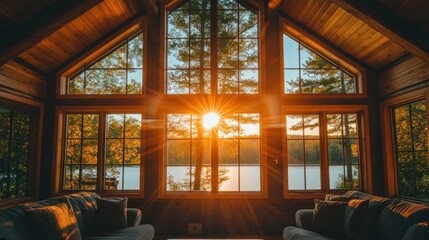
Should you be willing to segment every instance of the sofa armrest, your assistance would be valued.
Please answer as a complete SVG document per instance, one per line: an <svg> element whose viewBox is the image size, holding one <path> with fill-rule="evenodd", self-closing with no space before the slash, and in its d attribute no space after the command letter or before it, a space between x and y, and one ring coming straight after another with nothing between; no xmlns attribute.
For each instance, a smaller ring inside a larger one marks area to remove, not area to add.
<svg viewBox="0 0 429 240"><path fill-rule="evenodd" d="M313 209L300 209L302 210L298 210L295 215L296 226L304 229L310 230L312 229L313 213Z"/></svg>
<svg viewBox="0 0 429 240"><path fill-rule="evenodd" d="M127 208L127 227L131 227L140 225L142 217L142 213L141 213L140 209L134 208Z"/></svg>

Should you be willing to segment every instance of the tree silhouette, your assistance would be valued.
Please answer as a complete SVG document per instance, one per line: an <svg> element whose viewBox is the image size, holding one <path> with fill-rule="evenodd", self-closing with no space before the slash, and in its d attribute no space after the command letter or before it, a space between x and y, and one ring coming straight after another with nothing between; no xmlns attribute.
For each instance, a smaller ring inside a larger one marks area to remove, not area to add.
<svg viewBox="0 0 429 240"><path fill-rule="evenodd" d="M250 94L259 92L258 73L258 48L257 13L247 10L234 1L219 1L217 8L217 29L210 29L213 24L210 10L211 0L190 0L183 5L173 10L168 13L167 54L167 94L209 94L211 84L217 83L218 93L223 94L236 94L241 93ZM212 54L217 57L216 69L211 67ZM217 43L218 48L215 52L211 52L211 44ZM212 30L218 38L211 38ZM214 76L219 77L214 80Z"/></svg>
<svg viewBox="0 0 429 240"><path fill-rule="evenodd" d="M140 33L123 44L93 64L85 68L76 75L68 79L68 94L142 94L143 60L143 34Z"/></svg>
<svg viewBox="0 0 429 240"><path fill-rule="evenodd" d="M167 183L167 189L170 191L197 191L201 190L206 191L211 190L212 173L211 164L213 159L211 153L213 150L218 151L218 189L221 189L222 185L230 180L230 174L227 166L239 166L242 164L259 166L260 162L260 145L258 125L259 125L259 114L235 114L222 117L220 122L215 130L205 129L202 126L202 117L197 115L183 114L167 114L167 173L166 179ZM177 167L186 168L182 178L176 179L168 169ZM254 132L250 132L244 128L246 124L255 128ZM219 144L217 148L214 148L210 141L215 141Z"/></svg>
<svg viewBox="0 0 429 240"><path fill-rule="evenodd" d="M416 198L425 200L429 200L429 176L428 171L429 167L427 139L427 133L426 106L424 100L423 100L395 107L394 110L394 119L395 139L399 193L402 196Z"/></svg>
<svg viewBox="0 0 429 240"><path fill-rule="evenodd" d="M30 127L31 117L27 114L16 111L3 108L0 108L0 199L5 199L27 196L28 168L28 163L30 156Z"/></svg>

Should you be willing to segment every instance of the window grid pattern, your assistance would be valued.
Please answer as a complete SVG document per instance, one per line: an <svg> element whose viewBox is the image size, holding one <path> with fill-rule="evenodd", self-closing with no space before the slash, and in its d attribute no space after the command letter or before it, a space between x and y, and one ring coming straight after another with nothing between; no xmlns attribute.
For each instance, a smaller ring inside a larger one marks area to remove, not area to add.
<svg viewBox="0 0 429 240"><path fill-rule="evenodd" d="M64 166L64 184L63 188L66 190L95 190L97 181L98 148L98 138L99 114L67 114L66 118L65 137L64 141L65 147L64 157L65 161Z"/></svg>
<svg viewBox="0 0 429 240"><path fill-rule="evenodd" d="M166 61L166 94L208 94L212 93L225 94L259 94L259 27L258 12L245 9L235 1L227 0L212 1L208 0L190 0L178 8L167 12ZM212 6L217 7L217 11L209 11Z"/></svg>
<svg viewBox="0 0 429 240"><path fill-rule="evenodd" d="M196 114L172 113L167 115L166 138L167 148L166 161L164 167L166 174L166 187L167 191L185 191L189 192L196 191L211 191L211 143L210 139L211 131L203 129L201 116Z"/></svg>
<svg viewBox="0 0 429 240"><path fill-rule="evenodd" d="M143 33L139 33L139 34L130 38L123 44L90 66L84 68L81 72L67 79L67 94L71 95L82 94L142 94L143 88Z"/></svg>
<svg viewBox="0 0 429 240"><path fill-rule="evenodd" d="M165 178L165 191L170 192L255 192L261 191L260 142L260 115L255 113L244 113L222 116L217 127L210 129L203 128L202 116L197 114L175 113L168 113L166 117L166 131L165 135L166 149L166 155L164 164Z"/></svg>
<svg viewBox="0 0 429 240"><path fill-rule="evenodd" d="M257 12L248 10L235 1L225 0L218 1L218 29L217 33L218 37L218 94L255 94L259 93L259 50L258 52L259 45L258 16Z"/></svg>
<svg viewBox="0 0 429 240"><path fill-rule="evenodd" d="M168 94L205 94L210 93L210 61L211 63L210 54L211 43L210 34L211 30L210 15L210 0L196 1L187 1L182 7L168 13L167 34L166 42L167 50L167 84L166 89Z"/></svg>
<svg viewBox="0 0 429 240"><path fill-rule="evenodd" d="M330 181L330 189L342 189L347 190L356 189L360 189L360 171L359 167L360 159L358 121L358 114L348 113L344 113L340 114L326 114L327 124L329 169ZM338 168L342 168L342 170L338 171Z"/></svg>
<svg viewBox="0 0 429 240"><path fill-rule="evenodd" d="M315 114L300 114L298 115L292 114L286 116L286 141L288 165L288 186L289 190L321 190L320 144L319 115Z"/></svg>
<svg viewBox="0 0 429 240"><path fill-rule="evenodd" d="M259 114L251 113L241 113L224 116L221 121L217 131L218 143L219 184L219 191L235 191L239 192L248 191L261 191L260 159L260 118ZM226 173L223 176L222 172Z"/></svg>
<svg viewBox="0 0 429 240"><path fill-rule="evenodd" d="M339 66L331 62L319 54L311 50L298 41L283 33L284 61L284 94L357 94L356 78L343 69Z"/></svg>
<svg viewBox="0 0 429 240"><path fill-rule="evenodd" d="M104 189L109 190L136 190L140 189L140 167L142 150L141 131L141 124L142 118L141 114L106 114L107 122L105 144L106 142L105 172L105 182Z"/></svg>
<svg viewBox="0 0 429 240"><path fill-rule="evenodd" d="M394 134L398 182L399 194L400 196L425 200L429 200L429 194L427 191L429 184L426 182L429 177L427 170L429 168L427 138L427 130L426 109L425 100L421 100L409 103L393 108L394 120Z"/></svg>
<svg viewBox="0 0 429 240"><path fill-rule="evenodd" d="M30 129L31 119L29 115L15 111L2 108L0 110L0 199L8 199L12 198L23 197L27 195L28 187L28 164L30 157Z"/></svg>
<svg viewBox="0 0 429 240"><path fill-rule="evenodd" d="M360 137L358 129L360 113L328 113L323 112L318 114L314 113L308 114L286 114L285 118L286 124L285 130L286 134L285 145L287 152L288 182L288 190L295 191L322 190L321 189L335 190L339 189L346 190L360 189ZM328 177L328 186L322 186L322 180L324 171L323 166L327 167ZM324 159L322 152L326 152L328 159ZM322 122L324 125L320 128ZM323 161L328 164L322 164Z"/></svg>

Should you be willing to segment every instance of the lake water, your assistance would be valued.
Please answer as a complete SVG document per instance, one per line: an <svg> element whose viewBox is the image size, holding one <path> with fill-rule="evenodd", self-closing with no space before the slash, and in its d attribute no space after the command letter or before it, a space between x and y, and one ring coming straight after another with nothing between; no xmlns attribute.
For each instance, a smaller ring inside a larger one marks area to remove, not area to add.
<svg viewBox="0 0 429 240"><path fill-rule="evenodd" d="M237 166L228 166L225 167L228 171L227 175L230 179L223 182L219 190L222 191L236 191L239 189L242 191L260 191L260 166L241 166L240 170ZM301 166L288 166L288 181L289 189L294 190L301 190L305 189L304 182L304 168ZM124 189L139 189L140 169L138 166L132 166L128 167L125 167ZM307 190L320 189L320 166L317 165L313 166L307 166L306 175ZM179 182L189 178L186 174L189 168L186 166L167 167L167 176L171 175L176 182ZM334 190L339 180L339 175L344 174L344 170L343 166L330 166L329 170L330 174L330 188ZM119 181L118 189L122 189L122 182ZM357 172L357 166L355 166L353 172ZM122 174L120 174L118 179L122 179ZM118 168L119 173L120 171L122 169Z"/></svg>

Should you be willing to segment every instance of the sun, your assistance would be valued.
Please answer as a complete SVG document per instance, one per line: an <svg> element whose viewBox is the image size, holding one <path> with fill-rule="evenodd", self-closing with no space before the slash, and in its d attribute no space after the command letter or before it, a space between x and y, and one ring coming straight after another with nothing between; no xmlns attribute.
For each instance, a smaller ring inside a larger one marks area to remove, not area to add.
<svg viewBox="0 0 429 240"><path fill-rule="evenodd" d="M212 112L205 114L203 117L203 127L207 129L210 129L214 127L218 124L220 118L218 114L213 112Z"/></svg>

